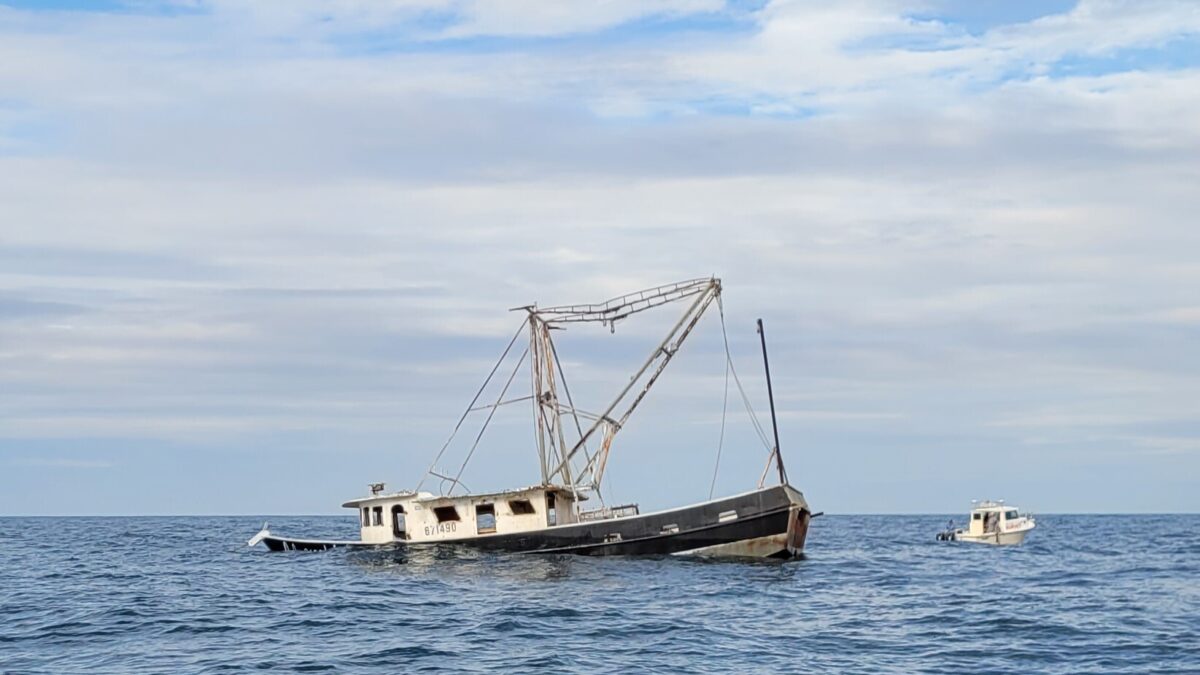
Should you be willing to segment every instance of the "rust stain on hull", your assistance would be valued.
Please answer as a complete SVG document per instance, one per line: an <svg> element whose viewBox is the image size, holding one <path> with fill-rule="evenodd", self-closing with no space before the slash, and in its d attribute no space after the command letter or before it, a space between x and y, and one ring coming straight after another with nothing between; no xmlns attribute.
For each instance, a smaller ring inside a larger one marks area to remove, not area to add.
<svg viewBox="0 0 1200 675"><path fill-rule="evenodd" d="M787 551L792 555L798 555L802 553L807 535L811 516L810 512L806 509L801 508L797 510L794 516L790 519L787 537Z"/></svg>

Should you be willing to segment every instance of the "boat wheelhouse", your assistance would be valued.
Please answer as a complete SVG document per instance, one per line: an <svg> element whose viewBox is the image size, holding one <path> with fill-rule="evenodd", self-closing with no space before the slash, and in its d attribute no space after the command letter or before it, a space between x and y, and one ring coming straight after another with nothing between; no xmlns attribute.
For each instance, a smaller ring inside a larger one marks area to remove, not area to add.
<svg viewBox="0 0 1200 675"><path fill-rule="evenodd" d="M522 533L577 522L579 517L572 492L561 486L533 486L515 490L459 496L441 496L426 492L410 492L382 493L383 484L374 484L371 489L378 490L375 494L346 502L343 507L357 509L359 513L361 542L375 544L387 544L399 541L434 542L460 539L465 536L504 535Z"/></svg>
<svg viewBox="0 0 1200 675"><path fill-rule="evenodd" d="M1022 543L1027 535L1036 525L1033 515L1021 514L1018 507L1005 504L1003 500L972 501L973 506L970 512L967 528L950 528L938 534L937 539L947 541L964 541L997 545L1013 545Z"/></svg>
<svg viewBox="0 0 1200 675"><path fill-rule="evenodd" d="M711 304L720 304L721 283L716 277L681 282L621 296L604 303L539 308L535 305L517 308L527 316L414 490L386 493L384 483L370 484L370 494L342 504L357 511L361 534L358 541L299 539L273 535L266 526L249 543L263 543L271 550L320 550L342 546L421 546L449 544L504 551L603 555L624 554L685 554L791 558L802 552L812 514L801 492L790 486L779 450L769 372L767 376L775 443L764 442L768 451L767 466L755 490L712 500L693 505L642 514L637 504L608 505L601 484L613 440ZM690 301L684 314L602 413L592 413L575 406L550 332L578 323L598 323L611 329L627 316L678 301ZM526 400L533 406L541 482L525 488L481 493L468 492L460 478L498 407ZM472 413L487 416L456 472L437 468L458 431ZM515 374L527 366L533 381L529 396L509 394ZM510 357L521 335L528 333L529 344L519 357ZM492 403L479 403L494 380L499 391ZM516 361L507 379L495 377L504 363ZM779 485L764 486L773 465L778 473ZM733 367L726 335L726 365L741 390ZM439 483L440 494L420 490L426 481ZM767 367L765 335L759 320L759 334ZM751 411L751 418L762 439L767 440ZM600 503L587 509L585 502Z"/></svg>

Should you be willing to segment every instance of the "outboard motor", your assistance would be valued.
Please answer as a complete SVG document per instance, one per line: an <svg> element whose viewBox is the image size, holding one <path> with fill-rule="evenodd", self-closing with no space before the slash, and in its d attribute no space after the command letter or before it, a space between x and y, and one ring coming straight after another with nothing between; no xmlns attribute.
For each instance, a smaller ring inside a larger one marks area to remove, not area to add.
<svg viewBox="0 0 1200 675"><path fill-rule="evenodd" d="M947 529L937 534L935 538L939 541L955 541L955 529L953 519L947 523Z"/></svg>

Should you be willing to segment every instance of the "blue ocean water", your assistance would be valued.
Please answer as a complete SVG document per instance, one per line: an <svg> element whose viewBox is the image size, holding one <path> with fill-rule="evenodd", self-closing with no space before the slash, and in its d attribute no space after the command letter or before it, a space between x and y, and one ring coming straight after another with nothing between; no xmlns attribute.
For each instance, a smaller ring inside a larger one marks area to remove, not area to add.
<svg viewBox="0 0 1200 675"><path fill-rule="evenodd" d="M448 549L406 554L395 551L269 552L244 545L262 524L262 517L0 518L0 673L469 672L1086 672L1109 673L1200 672L1200 515L1048 516L1021 547L1001 548L933 540L949 516L827 516L813 521L805 559L791 562L717 562L670 558L617 559L480 554ZM272 518L273 532L354 539L353 517Z"/></svg>

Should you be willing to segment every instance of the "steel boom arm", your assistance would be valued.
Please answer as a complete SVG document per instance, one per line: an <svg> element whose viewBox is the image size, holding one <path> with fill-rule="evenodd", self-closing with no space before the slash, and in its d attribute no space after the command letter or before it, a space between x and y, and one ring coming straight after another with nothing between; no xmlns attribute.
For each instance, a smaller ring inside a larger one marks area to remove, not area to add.
<svg viewBox="0 0 1200 675"><path fill-rule="evenodd" d="M715 278L702 278L678 282L619 296L603 303L570 305L531 309L531 311L547 324L583 322L595 322L610 325L630 315L705 292L715 285L719 293L720 281Z"/></svg>
<svg viewBox="0 0 1200 675"><path fill-rule="evenodd" d="M548 483L569 468L571 459L584 447L588 439L606 422L612 426L610 433L614 434L622 427L653 385L712 302L719 297L721 290L720 280L714 277L681 282L619 297L602 304L565 306L534 310L538 316L548 323L593 321L608 324L634 313L692 296L697 296L688 309L627 384L546 477ZM617 420L612 415L648 371L649 376L635 397ZM577 477L589 474L603 453L598 452L590 458ZM598 481L593 479L593 488Z"/></svg>

